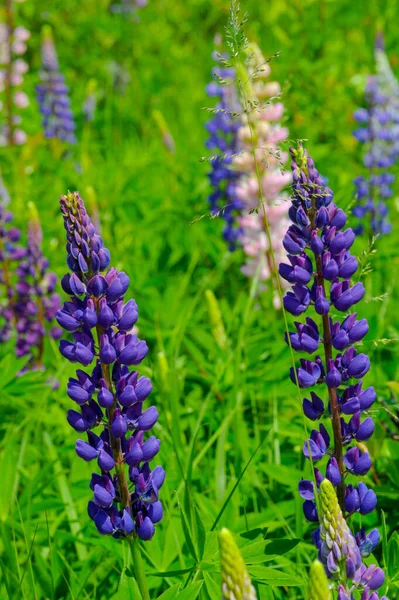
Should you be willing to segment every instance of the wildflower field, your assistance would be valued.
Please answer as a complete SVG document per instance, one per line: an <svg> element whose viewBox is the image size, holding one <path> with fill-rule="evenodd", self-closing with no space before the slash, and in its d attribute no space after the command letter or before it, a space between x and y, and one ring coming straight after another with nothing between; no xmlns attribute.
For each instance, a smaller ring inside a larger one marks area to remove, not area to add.
<svg viewBox="0 0 399 600"><path fill-rule="evenodd" d="M1 0L0 23L0 600L394 600L399 598L399 60L399 8L394 0L354 2L331 0L207 0Z"/></svg>

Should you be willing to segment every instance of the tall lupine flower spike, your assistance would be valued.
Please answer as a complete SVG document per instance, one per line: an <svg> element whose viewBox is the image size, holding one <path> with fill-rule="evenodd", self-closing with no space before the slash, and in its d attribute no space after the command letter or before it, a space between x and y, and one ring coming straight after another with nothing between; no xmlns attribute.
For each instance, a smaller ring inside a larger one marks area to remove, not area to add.
<svg viewBox="0 0 399 600"><path fill-rule="evenodd" d="M243 110L242 126L238 131L240 153L233 160L233 165L241 175L236 186L236 195L243 202L238 221L240 236L239 240L247 257L242 272L249 277L257 276L262 283L274 277L272 250L277 264L284 258L284 249L281 241L289 224L286 214L286 202L290 197L283 191L291 182L291 172L284 172L284 166L288 158L287 153L281 152L280 145L288 137L288 130L280 124L285 106L280 102L273 103L272 98L280 94L280 86L277 82L268 80L271 70L262 53L256 44L250 44L246 50L248 58L240 76L245 84L245 92L248 96L247 103L256 108L248 113ZM260 203L259 178L261 182L264 207L270 228L273 248L269 248L269 242L265 227L265 215Z"/></svg>
<svg viewBox="0 0 399 600"><path fill-rule="evenodd" d="M60 204L67 236L67 263L73 274L66 274L62 281L63 290L71 297L57 315L58 323L72 335L72 341L62 340L60 347L61 354L71 362L90 368L89 372L80 368L76 372L76 377L69 380L67 393L77 406L77 410L68 410L68 422L77 432L87 432L87 441L79 439L76 444L76 453L87 462L97 460L99 473L93 473L90 485L94 495L88 506L88 512L100 533L121 537L138 537L144 540L151 539L155 530L154 525L162 519L162 505L158 497L166 473L159 465L152 472L149 463L159 451L160 442L154 435L145 439L145 433L153 427L159 415L154 405L144 410L143 405L152 388L151 381L129 368L141 363L148 351L146 343L139 340L133 329L138 317L138 309L135 300L123 301L129 285L129 276L110 267L110 256L88 215L79 193L73 192L61 197ZM97 427L102 430L98 435L93 431Z"/></svg>
<svg viewBox="0 0 399 600"><path fill-rule="evenodd" d="M43 367L44 344L46 335L46 323L53 324L56 315L61 306L61 298L55 291L57 283L57 276L53 273L48 271L49 261L42 254L42 231L37 209L31 201L28 206L29 215L28 226L28 237L25 257L19 264L16 270L18 279L15 287L16 291L13 308L16 320L17 339L16 346L16 355L20 357L27 356L29 360L22 372ZM62 333L61 329L53 325L49 333L54 339L58 339Z"/></svg>
<svg viewBox="0 0 399 600"><path fill-rule="evenodd" d="M42 68L40 74L41 83L36 86L37 99L43 119L42 123L44 130L44 136L49 139L57 138L60 140L73 144L76 142L74 117L70 106L69 89L65 82L64 77L60 71L58 60L51 29L48 25L43 28L41 52L42 58Z"/></svg>
<svg viewBox="0 0 399 600"><path fill-rule="evenodd" d="M351 284L351 279L358 267L357 259L349 253L355 236L351 229L345 229L346 217L345 212L334 204L332 191L325 186L312 160L300 144L297 150L291 147L293 180L293 193L289 216L292 222L282 242L288 254L289 264L280 264L280 275L292 285L292 290L284 296L284 308L296 317L310 310L320 323L308 315L305 322L295 321L296 332L290 332L286 339L295 351L316 356L300 359L300 367L291 370L291 380L301 388L311 388L317 386L329 394L327 403L322 397L322 393L313 390L303 401L304 414L312 421L320 420L324 416L330 427L321 423L318 429L313 429L303 448L305 457L312 460L312 465L328 456L325 475L318 469L314 468L314 481L300 481L299 491L304 500L304 514L309 521L316 522L321 519L317 512L315 482L318 488L325 477L336 489L340 508L345 518L355 513L366 514L372 512L376 505L376 494L361 481L357 485L345 484L346 477L350 474L356 477L366 475L371 466L370 455L356 444L367 441L373 434L375 424L369 415L362 421L362 415L367 414L376 397L373 386L363 389L361 380L370 368L369 357L356 350L354 344L362 340L368 331L367 320L357 318L357 313L352 313L337 321L331 314L332 310L345 313L363 298L365 291L362 283ZM379 542L379 531L375 530L367 534L362 530L354 536L361 555L368 556ZM314 536L315 544L320 547L320 537L318 529ZM320 345L324 355L323 359L318 353Z"/></svg>
<svg viewBox="0 0 399 600"><path fill-rule="evenodd" d="M309 577L309 581L308 600L331 600L331 594L328 581L323 564L319 560L315 560L312 564L310 570Z"/></svg>
<svg viewBox="0 0 399 600"><path fill-rule="evenodd" d="M28 64L21 58L27 50L26 43L30 36L29 31L22 26L15 26L14 19L13 0L6 0L5 5L6 23L0 25L0 95L4 93L3 101L0 101L0 110L4 115L3 123L0 129L0 146L24 144L26 140L26 133L20 128L21 118L17 111L26 108L29 104L29 98L20 88L23 83L23 76L28 70Z"/></svg>
<svg viewBox="0 0 399 600"><path fill-rule="evenodd" d="M219 534L219 540L221 564L222 576L222 600L257 600L255 589L253 587L244 562L237 545L231 532L224 527Z"/></svg>
<svg viewBox="0 0 399 600"><path fill-rule="evenodd" d="M221 216L225 221L223 236L230 250L234 250L242 232L237 223L237 212L243 208L243 204L237 194L237 181L240 175L232 166L233 159L238 150L238 131L240 127L240 121L235 114L241 110L238 102L236 89L234 84L235 76L234 69L218 66L212 70L215 80L206 87L208 95L218 99L213 117L205 124L209 135L206 147L216 152L211 158L211 170L208 176L213 190L209 198L210 209L212 214ZM217 53L213 57L219 62Z"/></svg>
<svg viewBox="0 0 399 600"><path fill-rule="evenodd" d="M26 256L26 249L18 245L21 235L19 229L11 225L13 218L13 214L6 208L10 201L9 195L5 187L0 173L0 282L2 290L2 298L0 306L0 344L10 339L15 322L14 310L15 294L14 282L16 265Z"/></svg>
<svg viewBox="0 0 399 600"><path fill-rule="evenodd" d="M396 178L389 170L398 159L399 153L399 83L393 73L384 49L382 35L378 34L376 42L375 55L377 74L368 77L365 91L366 107L355 111L354 118L362 126L353 132L354 137L361 143L365 145L365 152L363 158L364 165L368 170L368 176L359 176L354 180L358 202L352 213L361 220L356 232L360 234L366 229L373 234L388 234L391 230L391 225L388 220L388 211L387 200L393 195L392 184Z"/></svg>

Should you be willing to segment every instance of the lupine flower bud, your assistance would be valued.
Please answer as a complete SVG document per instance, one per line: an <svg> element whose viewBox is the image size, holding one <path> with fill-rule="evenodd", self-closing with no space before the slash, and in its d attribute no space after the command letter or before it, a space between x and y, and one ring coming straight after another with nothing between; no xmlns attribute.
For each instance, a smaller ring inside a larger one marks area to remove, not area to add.
<svg viewBox="0 0 399 600"><path fill-rule="evenodd" d="M316 560L312 564L310 569L309 578L309 583L308 600L331 600L331 593L329 587L328 581L323 564L320 561Z"/></svg>
<svg viewBox="0 0 399 600"><path fill-rule="evenodd" d="M76 142L74 117L70 107L70 102L68 94L69 89L65 82L64 76L61 74L51 29L50 27L46 26L43 28L41 54L42 54L42 69L40 73L41 83L36 86L37 99L43 119L42 123L44 130L44 136L48 139L57 138L60 140L73 144Z"/></svg>
<svg viewBox="0 0 399 600"><path fill-rule="evenodd" d="M228 529L224 528L219 532L219 541L221 562L222 578L222 600L256 600L256 593L246 569L245 564L232 534Z"/></svg>
<svg viewBox="0 0 399 600"><path fill-rule="evenodd" d="M58 323L72 335L72 340L61 340L60 353L71 362L91 366L89 374L81 369L76 370L76 378L70 378L67 392L79 410L69 410L67 420L77 432L87 432L87 441L79 439L76 444L76 453L87 462L96 460L102 475L93 474L90 486L94 495L88 506L88 513L100 533L116 537L137 536L144 540L150 540L155 531L154 525L162 519L162 505L159 499L159 492L165 477L165 471L158 465L152 472L149 463L159 451L160 441L153 436L145 439L145 432L150 430L159 418L155 406L143 410L143 404L152 389L150 380L129 369L129 365L138 365L144 358L148 350L146 343L138 340L132 329L138 318L138 309L135 300L125 301L124 296L130 283L126 274L110 267L110 254L93 224L78 193L74 192L61 197L60 202L67 238L67 263L72 272L63 278L62 285L70 299L57 314ZM100 426L103 430L97 435L91 430Z"/></svg>

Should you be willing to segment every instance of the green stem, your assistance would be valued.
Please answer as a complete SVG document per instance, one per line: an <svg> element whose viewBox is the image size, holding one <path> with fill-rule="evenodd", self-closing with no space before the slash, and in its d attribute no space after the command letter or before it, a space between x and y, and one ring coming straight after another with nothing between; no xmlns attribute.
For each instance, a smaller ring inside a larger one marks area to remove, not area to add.
<svg viewBox="0 0 399 600"><path fill-rule="evenodd" d="M137 537L129 539L129 541L133 563L133 567L135 575L136 580L143 600L150 600L150 597L145 574L144 565L140 548L140 544L139 539Z"/></svg>

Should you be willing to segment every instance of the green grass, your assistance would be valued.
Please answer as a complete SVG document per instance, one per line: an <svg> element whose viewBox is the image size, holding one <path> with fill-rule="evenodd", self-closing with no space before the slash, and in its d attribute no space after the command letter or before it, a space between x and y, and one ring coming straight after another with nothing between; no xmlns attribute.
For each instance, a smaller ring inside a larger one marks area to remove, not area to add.
<svg viewBox="0 0 399 600"><path fill-rule="evenodd" d="M220 570L216 529L225 525L234 532L262 600L305 599L307 572L316 553L309 537L313 528L303 518L296 482L309 472L301 453L304 434L297 392L287 377L291 359L284 341L284 319L274 311L269 293L257 299L240 271L241 253L229 254L221 237L221 221L206 218L208 187L204 124L208 116L201 108L210 105L204 89L210 78L215 34L223 31L229 8L228 0L151 0L138 14L138 22L108 13L106 0L28 0L18 7L18 20L32 31L27 58L32 68L25 81L33 101L22 117L30 139L23 148L1 149L2 174L10 193L17 225L23 229L28 200L36 202L44 230L45 252L58 275L65 274L64 231L57 198L68 190L78 189L85 199L89 185L94 188L105 242L112 253L112 263L131 277L130 295L140 304L139 333L151 349L140 371L154 379L153 401L161 413L155 432L162 442L158 459L168 473L161 495L166 513L151 542L141 545L152 599L219 600ZM47 373L14 377L21 366L13 356L12 344L1 349L0 387L0 600L137 600L128 545L99 535L86 513L91 467L74 454L76 435L64 418L71 403L64 390L74 370L59 354L55 344L48 343L46 353ZM290 138L308 139L308 148L343 208L349 207L353 197L352 179L362 170L359 149L351 135L353 110L363 102L356 76L373 70L373 39L379 22L385 27L388 54L395 70L399 67L397 7L393 0L368 3L334 0L245 0L242 8L249 13L246 36L260 45L265 56L282 52L272 63L272 75L282 83ZM367 296L358 312L369 319L371 329L363 345L373 359L367 381L395 411L399 389L398 198L391 200L394 234L377 242L378 253L372 259L373 272L366 277ZM384 542L376 551L376 559L388 567L389 600L399 599L399 553L397 533L399 473L399 443L388 437L384 424L395 430L381 402L375 407L376 432L369 444L376 472L367 479L379 496L379 510L361 520L366 527L386 525ZM69 84L78 126L79 144L63 159L43 141L34 93L39 67L40 28L44 22L52 25L63 72ZM84 125L81 110L88 80L96 79L99 99L95 122ZM118 61L131 75L124 92L113 89L108 62ZM165 148L152 111L160 110L177 145L175 154ZM60 379L60 389L54 392L44 383L50 374ZM357 240L355 251L359 256L365 248L364 240Z"/></svg>

